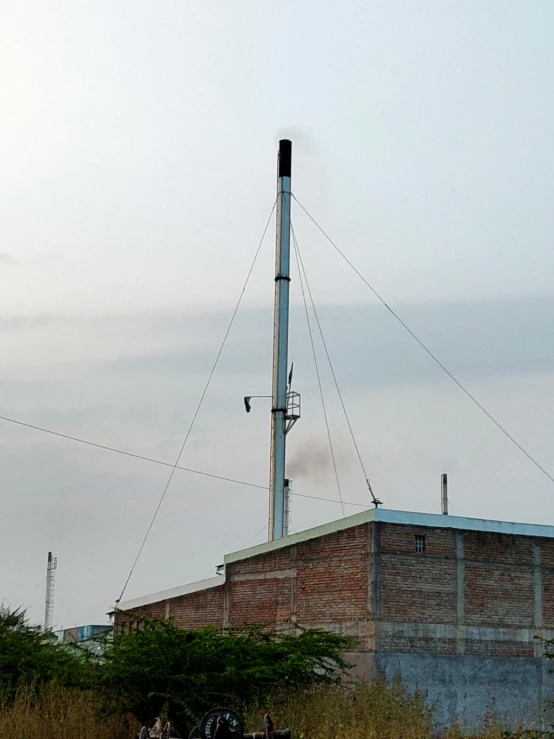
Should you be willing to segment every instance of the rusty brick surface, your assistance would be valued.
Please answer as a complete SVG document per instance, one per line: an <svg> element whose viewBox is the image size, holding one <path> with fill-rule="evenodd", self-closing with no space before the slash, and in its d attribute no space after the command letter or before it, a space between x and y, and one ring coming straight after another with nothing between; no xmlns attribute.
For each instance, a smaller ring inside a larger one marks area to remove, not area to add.
<svg viewBox="0 0 554 739"><path fill-rule="evenodd" d="M143 617L159 620L165 620L167 613L172 622L180 628L193 629L208 625L223 626L223 586L189 594L143 606L117 615L116 622L120 623L124 621L133 620Z"/></svg>
<svg viewBox="0 0 554 739"><path fill-rule="evenodd" d="M434 638L415 637L391 634L380 636L378 644L379 652L415 652L431 654L437 654L452 655L456 653L456 641L452 639Z"/></svg>
<svg viewBox="0 0 554 739"><path fill-rule="evenodd" d="M299 623L346 621L366 618L368 577L367 526L364 525L298 544L275 553L263 554L251 559L234 563L229 568L228 575L232 581L231 610L231 623L267 623L271 618L278 621L296 617ZM260 580L239 580L243 576L267 575L273 573L293 572L294 576Z"/></svg>
<svg viewBox="0 0 554 739"><path fill-rule="evenodd" d="M270 572L289 568L291 560L291 547L286 547L282 549L253 557L234 563L228 567L228 574L243 573L253 573Z"/></svg>
<svg viewBox="0 0 554 739"><path fill-rule="evenodd" d="M415 539L417 535L425 537L425 553L426 557L455 558L456 554L455 541L455 532L449 529L409 526L405 525L381 524L380 543L381 553L386 554L411 555L415 554Z"/></svg>
<svg viewBox="0 0 554 739"><path fill-rule="evenodd" d="M291 615L291 586L290 579L279 579L234 582L231 589L230 612L230 625L235 626L246 624L269 624L289 619Z"/></svg>
<svg viewBox="0 0 554 739"><path fill-rule="evenodd" d="M324 538L303 543L297 547L297 556L296 560L297 576L296 596L297 600L296 610L299 623L319 621L336 622L362 620L367 619L368 579L368 527L364 526L335 533Z"/></svg>
<svg viewBox="0 0 554 739"><path fill-rule="evenodd" d="M541 555L542 563L543 567L550 568L554 568L554 540L546 539L537 539L541 549Z"/></svg>
<svg viewBox="0 0 554 739"><path fill-rule="evenodd" d="M456 564L454 560L395 554L382 556L381 569L382 595L381 616L384 620L406 622L438 623L447 624L456 622Z"/></svg>
<svg viewBox="0 0 554 739"><path fill-rule="evenodd" d="M367 556L361 554L355 559L343 562L338 561L331 569L326 562L307 562L298 567L297 590L297 615L300 623L307 623L313 621L349 621L366 618L367 608Z"/></svg>
<svg viewBox="0 0 554 739"><path fill-rule="evenodd" d="M465 560L472 561L495 562L516 565L533 565L533 541L530 537L514 536L499 534L476 532L464 532Z"/></svg>
<svg viewBox="0 0 554 739"><path fill-rule="evenodd" d="M391 652L415 652L450 655L458 652L483 657L504 656L533 657L533 644L503 637L466 639L457 628L461 625L488 628L532 628L542 620L544 627L554 629L554 541L525 537L381 523L376 527L365 524L230 564L227 568L227 585L174 598L168 602L169 618L183 628L198 628L204 625L281 624L290 621L352 634L359 638L361 647ZM166 600L116 616L117 623L128 622L127 628L135 628L139 615L162 619L167 616ZM395 624L422 624L422 628L379 634L379 621L374 621L375 613L384 622ZM425 552L415 552L415 536L425 536Z"/></svg>
<svg viewBox="0 0 554 739"><path fill-rule="evenodd" d="M542 575L542 596L543 600L542 609L544 626L547 628L554 629L554 568L543 568Z"/></svg>
<svg viewBox="0 0 554 739"><path fill-rule="evenodd" d="M223 627L223 585L217 587L169 600L169 619L179 627L193 629L208 625Z"/></svg>
<svg viewBox="0 0 554 739"><path fill-rule="evenodd" d="M321 561L326 560L331 563L335 558L346 558L350 555L358 555L365 552L367 548L368 532L368 525L362 525L334 533L326 536L300 543L296 547L297 558L305 562L314 560Z"/></svg>
<svg viewBox="0 0 554 739"><path fill-rule="evenodd" d="M511 626L532 627L534 610L533 577L532 567L508 566L496 563L466 562L465 571L465 599L466 621L467 625L484 626Z"/></svg>

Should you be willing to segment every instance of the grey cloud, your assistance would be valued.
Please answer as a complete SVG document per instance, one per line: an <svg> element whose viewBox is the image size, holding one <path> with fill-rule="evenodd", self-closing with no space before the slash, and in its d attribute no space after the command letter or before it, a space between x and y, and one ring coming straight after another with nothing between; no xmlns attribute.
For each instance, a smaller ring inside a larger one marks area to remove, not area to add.
<svg viewBox="0 0 554 739"><path fill-rule="evenodd" d="M34 328L47 326L56 322L60 318L47 314L39 314L41 315L28 316L20 315L4 316L0 316L0 331L20 331ZM67 318L63 320L67 322Z"/></svg>
<svg viewBox="0 0 554 739"><path fill-rule="evenodd" d="M530 373L552 372L554 366L554 295L522 300L486 301L474 303L433 303L398 306L398 313L419 337L453 373L461 378ZM444 376L441 370L381 305L364 305L349 307L324 307L319 310L320 319L337 373L342 381L349 385L375 386L434 382ZM247 309L231 335L220 360L219 372L269 375L271 358L271 309ZM208 372L218 347L212 342L191 348L130 356L108 363L107 367L118 372L132 372L176 374ZM299 307L292 307L290 359L295 361L297 383L305 384L313 371L313 363L303 316ZM201 336L209 330L211 335L215 323L214 314L200 314L182 318L189 331ZM320 360L323 368L325 359L314 327ZM171 315L172 330L178 332L177 320Z"/></svg>
<svg viewBox="0 0 554 739"><path fill-rule="evenodd" d="M432 508L436 493L425 489L443 471L457 471L452 482L454 504L497 486L517 492L529 480L529 464L504 446L505 440L457 393L440 394L439 373L419 347L395 323L381 306L368 305L350 308L321 307L320 316L362 450L368 450L369 472L377 491L390 507L411 507L410 490L424 491L416 506ZM34 543L18 556L25 588L14 578L5 587L16 605L32 592L37 613L42 595L44 553L52 548L60 558L59 610L80 619L99 618L120 586L168 477L164 468L28 431L17 432L8 424L2 428L0 455L4 473L2 551L5 558L18 549L17 535L23 519ZM140 326L145 346L144 354L65 370L45 384L39 369L34 384L8 380L1 383L0 390L14 411L7 414L78 436L170 461L176 458L229 315L224 311L205 313L159 313L74 320L86 344L90 331L124 333ZM268 405L261 401L252 414L245 415L241 396L269 389L271 365L271 309L247 309L239 314L182 462L187 466L263 484L267 478ZM222 552L239 549L264 523L267 503L264 491L178 473L128 595L147 592L205 576ZM551 343L554 297L524 301L411 305L399 306L399 313L461 379L475 381L487 376L549 371L554 362ZM305 413L291 440L289 474L298 478L296 492L335 497L324 436L315 456L326 470L324 478L295 467L295 460L307 451L303 439L321 438L321 422L313 366L301 306L292 309L291 357L295 362L295 383L303 394ZM333 433L339 432L338 460L346 500L365 502L368 496L347 438L341 446L340 426L331 406ZM294 498L293 517L299 528L339 515L339 506ZM175 351L148 352L150 333L164 332ZM521 515L492 500L478 503L481 515ZM70 600L86 569L94 573L76 604ZM534 514L544 504L540 479L533 483ZM541 458L542 431L533 438L533 449ZM187 336L206 339L184 351ZM536 408L525 406L524 417L540 419ZM521 421L517 414L508 420L518 430ZM448 402L448 424L439 404ZM515 470L522 476L512 483L509 476ZM500 401L509 408L511 393ZM482 450L482 439L493 441Z"/></svg>
<svg viewBox="0 0 554 739"><path fill-rule="evenodd" d="M96 315L81 315L71 312L48 312L33 314L16 314L0 316L0 330L23 330L37 327L50 326L54 328L65 327L74 327L84 330L98 328L104 330L137 332L146 335L162 331L166 333L178 333L188 335L196 331L201 327L204 336L208 337L215 331L223 332L229 319L229 314L219 310L205 310L201 312L162 310L158 311L152 310L147 312L134 312L114 314L110 313L100 313Z"/></svg>
<svg viewBox="0 0 554 739"><path fill-rule="evenodd" d="M59 254L53 253L46 253L42 254L38 254L33 257L33 263L39 267L46 267L46 268L60 264L62 265L67 263L68 261L67 257Z"/></svg>
<svg viewBox="0 0 554 739"><path fill-rule="evenodd" d="M0 252L0 264L8 266L14 266L19 264L19 260L11 255L4 252Z"/></svg>

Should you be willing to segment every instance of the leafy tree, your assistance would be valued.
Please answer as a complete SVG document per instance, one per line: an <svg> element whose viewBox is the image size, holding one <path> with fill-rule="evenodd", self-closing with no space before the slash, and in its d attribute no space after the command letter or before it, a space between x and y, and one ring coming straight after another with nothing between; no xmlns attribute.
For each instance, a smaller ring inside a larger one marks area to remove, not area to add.
<svg viewBox="0 0 554 739"><path fill-rule="evenodd" d="M0 695L9 699L13 697L18 686L24 683L32 683L36 685L55 678L64 683L75 683L80 679L81 665L78 656L64 646L56 644L39 626L30 624L23 609L12 610L0 604Z"/></svg>
<svg viewBox="0 0 554 739"><path fill-rule="evenodd" d="M139 629L130 634L119 634L108 644L100 662L96 666L96 686L103 694L108 710L115 713L130 713L144 723L162 714L176 723L182 732L190 730L207 710L218 705L241 709L245 704L264 700L269 696L321 684L338 683L348 664L341 654L354 644L346 637L321 630L303 630L300 634L270 633L262 627L223 631L208 627L197 631L182 630L167 622L144 620Z"/></svg>

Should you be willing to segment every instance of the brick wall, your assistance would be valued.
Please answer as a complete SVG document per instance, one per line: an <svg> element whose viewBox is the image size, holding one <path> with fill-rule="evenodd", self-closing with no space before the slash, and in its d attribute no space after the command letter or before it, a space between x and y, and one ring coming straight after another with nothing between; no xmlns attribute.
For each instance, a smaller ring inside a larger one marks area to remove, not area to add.
<svg viewBox="0 0 554 739"><path fill-rule="evenodd" d="M183 628L195 629L207 625L212 625L223 628L223 617L224 585L221 586L202 591L168 601L168 617L177 625Z"/></svg>
<svg viewBox="0 0 554 739"><path fill-rule="evenodd" d="M447 529L384 523L364 524L227 565L225 585L155 603L118 616L118 622L132 622L142 615L160 619L169 618L182 628L198 628L209 623L219 627L247 624L276 624L288 622L327 628L359 637L361 650L492 656L537 656L539 648L534 637L543 628L554 629L554 541ZM416 552L416 537L424 537L424 551Z"/></svg>
<svg viewBox="0 0 554 739"><path fill-rule="evenodd" d="M534 622L533 562L533 541L529 538L467 531L464 535L465 557L465 615L467 625L490 626L515 626L532 627Z"/></svg>
<svg viewBox="0 0 554 739"><path fill-rule="evenodd" d="M439 637L427 637L408 636L401 634L388 634L380 636L377 649L381 652L416 652L430 654L436 654L451 655L456 654L456 639L446 639Z"/></svg>
<svg viewBox="0 0 554 739"><path fill-rule="evenodd" d="M387 621L414 622L456 623L457 609L456 552L454 534L452 530L381 524L380 540L381 562L381 619ZM417 553L415 543L417 535L424 537L424 552Z"/></svg>
<svg viewBox="0 0 554 739"><path fill-rule="evenodd" d="M200 628L206 625L212 625L223 628L223 615L224 589L223 584L221 586L161 601L117 614L116 624L124 629L126 624L134 625L138 619L145 617L158 620L170 619L180 628L191 629Z"/></svg>
<svg viewBox="0 0 554 739"><path fill-rule="evenodd" d="M229 625L234 626L245 624L267 624L287 621L291 615L291 578L274 578L273 579L241 581L235 582L231 586Z"/></svg>
<svg viewBox="0 0 554 739"><path fill-rule="evenodd" d="M300 623L309 624L315 622L346 622L367 619L368 583L369 560L368 555L368 526L364 525L338 532L327 537L302 543L297 548L297 616Z"/></svg>
<svg viewBox="0 0 554 739"><path fill-rule="evenodd" d="M155 603L128 611L122 612L116 614L115 625L117 630L127 631L137 627L141 618L149 618L155 620L163 620L165 616L165 601L160 601Z"/></svg>
<svg viewBox="0 0 554 739"><path fill-rule="evenodd" d="M467 561L494 563L501 565L533 566L533 540L528 537L515 536L500 534L473 532L463 532L464 541L465 557Z"/></svg>
<svg viewBox="0 0 554 739"><path fill-rule="evenodd" d="M381 524L380 541L380 617L387 627L380 630L377 645L378 651L420 652L431 653L529 657L537 654L540 649L534 637L542 627L552 628L554 624L554 542L547 540L535 540L530 537ZM425 536L425 552L416 552L416 536ZM425 626L429 628L409 631L408 624Z"/></svg>
<svg viewBox="0 0 554 739"><path fill-rule="evenodd" d="M364 524L320 538L247 559L228 565L226 575L227 585L155 603L117 615L118 622L131 621L145 615L152 618L169 618L182 628L198 628L206 624L213 624L220 627L247 624L264 624L290 621L305 625L328 625L332 629L338 624L365 622L367 618L369 556L368 551L368 525Z"/></svg>
<svg viewBox="0 0 554 739"><path fill-rule="evenodd" d="M228 566L227 577L230 584L230 602L229 625L292 620L305 625L357 621L367 619L368 573L368 526L364 525L342 531L273 552L234 563Z"/></svg>
<svg viewBox="0 0 554 739"><path fill-rule="evenodd" d="M534 609L533 586L533 573L530 566L502 566L497 563L475 562L466 562L465 571L465 620L468 625L485 626L519 626L531 628L533 624Z"/></svg>
<svg viewBox="0 0 554 739"><path fill-rule="evenodd" d="M543 616L543 623L546 628L554 629L554 541L550 540L542 540L541 544L542 594L543 602L542 606Z"/></svg>

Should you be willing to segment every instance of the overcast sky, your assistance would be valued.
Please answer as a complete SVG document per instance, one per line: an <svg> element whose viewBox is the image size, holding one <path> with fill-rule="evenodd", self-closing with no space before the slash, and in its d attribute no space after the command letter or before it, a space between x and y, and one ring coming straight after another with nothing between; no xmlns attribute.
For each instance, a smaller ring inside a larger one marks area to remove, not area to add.
<svg viewBox="0 0 554 739"><path fill-rule="evenodd" d="M20 0L0 7L0 414L168 462L175 461L274 201L277 141L284 135L293 139L293 191L362 273L451 370L543 466L554 475L554 211L552 207L554 156L554 4L549 0L457 0L229 1ZM449 472L452 512L463 515L554 524L554 485L486 419L405 333L296 207L293 219L320 317L362 454L378 497L390 508L439 512L440 473ZM169 469L0 422L0 599L42 620L46 552L59 556L54 619L57 627L103 621L125 580L168 477ZM270 393L274 227L272 223L228 343L181 463L185 466L265 486L268 478L269 404L259 399L245 415L242 396ZM178 471L124 598L134 597L211 576L225 553L265 540L268 502L265 491ZM298 280L293 272L290 357L295 361L295 386L303 395L303 418L288 438L295 493L337 500ZM323 380L345 502L368 504L367 490L322 356ZM291 524L296 531L342 516L340 504L294 497ZM363 509L346 504L347 515Z"/></svg>

